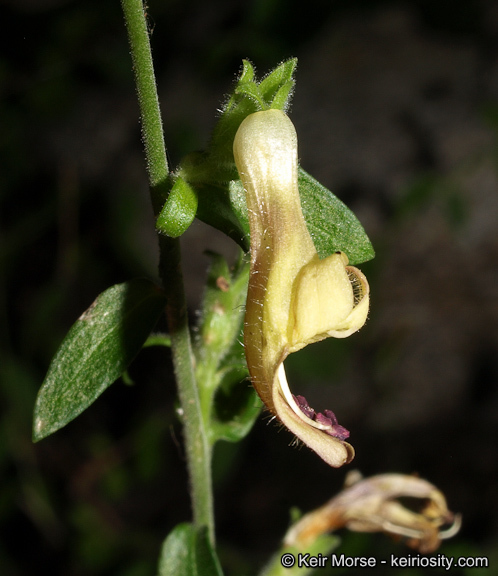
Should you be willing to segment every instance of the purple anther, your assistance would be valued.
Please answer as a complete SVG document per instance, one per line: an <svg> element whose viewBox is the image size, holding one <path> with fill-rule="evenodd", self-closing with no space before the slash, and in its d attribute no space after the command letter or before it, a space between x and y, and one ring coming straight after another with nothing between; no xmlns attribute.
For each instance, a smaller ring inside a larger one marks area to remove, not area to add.
<svg viewBox="0 0 498 576"><path fill-rule="evenodd" d="M325 411L324 409L324 413L327 418L330 419L333 425L337 425L338 423L337 417L336 417L334 412L330 410L326 409Z"/></svg>
<svg viewBox="0 0 498 576"><path fill-rule="evenodd" d="M293 397L301 411L309 418L313 420L315 419L315 413L314 409L310 407L305 397L300 395L294 396L293 394Z"/></svg>
<svg viewBox="0 0 498 576"><path fill-rule="evenodd" d="M344 427L338 424L334 425L333 425L331 429L325 430L325 432L329 435L337 438L340 440L345 440L350 437L350 432Z"/></svg>
<svg viewBox="0 0 498 576"><path fill-rule="evenodd" d="M317 413L315 419L315 421L325 426L327 426L332 427L334 423L331 419L327 417L322 413Z"/></svg>
<svg viewBox="0 0 498 576"><path fill-rule="evenodd" d="M347 439L350 435L350 432L344 427L338 424L338 420L333 411L327 409L322 413L317 413L309 404L305 397L300 395L294 396L293 397L301 411L309 418L314 421L328 427L323 432L342 441Z"/></svg>

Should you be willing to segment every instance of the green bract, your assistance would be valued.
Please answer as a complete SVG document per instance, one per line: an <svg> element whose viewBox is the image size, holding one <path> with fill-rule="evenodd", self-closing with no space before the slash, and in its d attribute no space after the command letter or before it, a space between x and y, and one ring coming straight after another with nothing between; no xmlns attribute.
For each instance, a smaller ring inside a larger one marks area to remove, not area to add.
<svg viewBox="0 0 498 576"><path fill-rule="evenodd" d="M249 264L241 260L232 271L220 255L211 254L212 260L203 301L200 325L194 347L196 362L196 378L199 383L199 391L202 410L211 445L220 440L236 442L243 438L250 430L261 409L261 403L252 387L247 385L248 370L241 341L241 336L249 272Z"/></svg>
<svg viewBox="0 0 498 576"><path fill-rule="evenodd" d="M188 228L194 219L196 214L198 203L197 195L194 189L179 175L175 180L167 199L157 219L156 226L163 233L173 238L181 236Z"/></svg>
<svg viewBox="0 0 498 576"><path fill-rule="evenodd" d="M234 162L233 143L238 128L246 117L256 112L272 109L284 111L288 109L295 83L294 76L297 60L292 58L281 64L259 82L255 77L253 66L248 61L244 61L242 71L232 93L227 100L215 129L207 150L186 156L171 179L171 193L157 221L157 230L170 236L178 236L187 229L194 216L227 234L245 250L249 250L250 236L245 193ZM362 226L351 210L331 192L299 167L298 175L299 192L305 221L320 258L324 258L339 250L347 253L351 264L358 264L374 258L373 248ZM183 203L177 201L180 197L179 188L182 192Z"/></svg>

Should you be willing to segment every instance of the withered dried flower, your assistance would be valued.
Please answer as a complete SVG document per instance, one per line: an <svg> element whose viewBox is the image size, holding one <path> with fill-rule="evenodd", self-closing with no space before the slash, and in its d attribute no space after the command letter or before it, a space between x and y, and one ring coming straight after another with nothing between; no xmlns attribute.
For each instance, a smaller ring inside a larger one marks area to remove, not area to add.
<svg viewBox="0 0 498 576"><path fill-rule="evenodd" d="M392 535L406 538L406 543L411 547L423 553L433 552L439 547L441 540L449 538L456 534L460 528L461 518L449 511L444 495L431 483L415 476L399 474L383 474L357 481L345 489L323 506L304 516L290 528L284 539L285 545L304 549L317 539L320 535L343 527L360 532L382 532ZM401 498L415 499L420 505L420 509L416 511L408 508L400 502Z"/></svg>

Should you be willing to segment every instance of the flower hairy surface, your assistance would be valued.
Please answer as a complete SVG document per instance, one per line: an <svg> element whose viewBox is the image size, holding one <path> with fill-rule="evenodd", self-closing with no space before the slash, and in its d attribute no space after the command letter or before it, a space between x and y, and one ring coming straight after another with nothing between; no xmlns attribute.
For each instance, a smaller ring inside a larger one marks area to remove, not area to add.
<svg viewBox="0 0 498 576"><path fill-rule="evenodd" d="M246 309L244 336L246 356L253 385L268 409L292 432L331 466L338 467L352 460L354 448L345 441L350 432L338 424L333 412L316 413L302 396L293 397L288 385L283 364L287 356L309 344L331 336L343 338L358 330L366 321L369 305L369 289L366 277L357 269L348 265L347 255L339 251L323 259L319 258L302 213L298 185L297 135L290 119L281 111L272 109L248 115L240 126L234 139L234 156L236 165L246 193L251 239L251 266Z"/></svg>

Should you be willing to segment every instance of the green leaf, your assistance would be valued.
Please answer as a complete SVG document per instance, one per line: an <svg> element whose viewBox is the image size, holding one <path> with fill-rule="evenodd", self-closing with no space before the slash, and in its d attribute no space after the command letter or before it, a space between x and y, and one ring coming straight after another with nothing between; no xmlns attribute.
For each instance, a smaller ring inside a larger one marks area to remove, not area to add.
<svg viewBox="0 0 498 576"><path fill-rule="evenodd" d="M352 211L330 191L299 167L298 178L302 209L306 222L319 256L323 258L339 250L346 253L352 266L373 259L375 255L372 245L361 224ZM204 187L203 192L199 194L199 202L198 218L225 233L247 251L250 241L247 207L244 189L240 180L233 180L224 186L212 187Z"/></svg>
<svg viewBox="0 0 498 576"><path fill-rule="evenodd" d="M195 529L191 524L184 523L176 526L163 543L158 568L158 576L224 576L215 552L209 541L206 528Z"/></svg>
<svg viewBox="0 0 498 576"><path fill-rule="evenodd" d="M320 257L323 258L339 250L345 252L351 265L358 264L374 258L375 253L368 237L359 221L351 210L331 192L300 167L298 177L302 208L308 229Z"/></svg>
<svg viewBox="0 0 498 576"><path fill-rule="evenodd" d="M37 398L34 413L33 441L38 441L60 429L91 405L125 370L139 351L149 335L165 306L165 297L161 289L146 279L135 279L112 287L103 292L72 326L53 359Z"/></svg>
<svg viewBox="0 0 498 576"><path fill-rule="evenodd" d="M161 233L173 238L179 237L188 229L195 217L197 209L198 203L197 195L193 187L188 184L181 176L178 176L158 217L156 223L156 230Z"/></svg>
<svg viewBox="0 0 498 576"><path fill-rule="evenodd" d="M199 201L197 217L204 222L223 232L233 240L246 252L249 250L249 226L247 212L247 207L244 189L241 180L231 180L226 184L197 186Z"/></svg>
<svg viewBox="0 0 498 576"><path fill-rule="evenodd" d="M198 576L223 576L223 574L217 555L209 540L207 527L202 527L197 530L197 536L195 544L195 555L197 563L197 572Z"/></svg>

